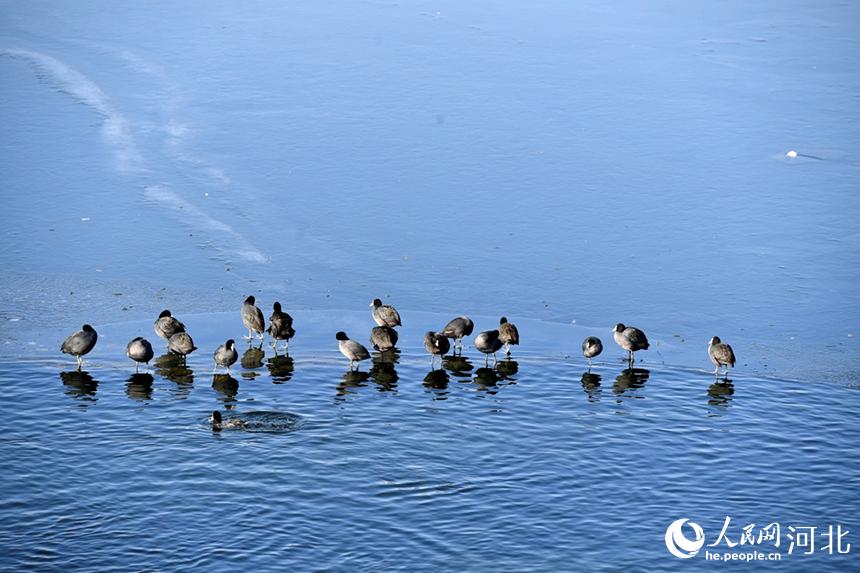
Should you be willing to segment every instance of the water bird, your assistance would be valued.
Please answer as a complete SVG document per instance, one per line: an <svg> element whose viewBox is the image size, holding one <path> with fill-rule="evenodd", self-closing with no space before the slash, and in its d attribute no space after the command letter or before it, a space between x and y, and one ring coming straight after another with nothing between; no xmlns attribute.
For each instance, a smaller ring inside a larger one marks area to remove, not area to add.
<svg viewBox="0 0 860 573"><path fill-rule="evenodd" d="M382 303L380 299L376 298L371 304L372 310L372 316L377 325L381 326L385 326L393 328L401 325L401 318L397 310L392 306Z"/></svg>
<svg viewBox="0 0 860 573"><path fill-rule="evenodd" d="M168 348L169 352L183 356L186 356L198 348L194 345L193 340L187 332L178 332L171 336L168 342Z"/></svg>
<svg viewBox="0 0 860 573"><path fill-rule="evenodd" d="M708 350L708 354L711 361L715 366L714 377L718 376L720 366L726 366L726 378L728 374L729 367L734 367L736 360L731 346L725 343L722 343L719 337L715 336L709 341Z"/></svg>
<svg viewBox="0 0 860 573"><path fill-rule="evenodd" d="M235 430L241 430L245 428L245 424L244 421L238 418L230 418L225 421L218 410L212 412L210 419L213 431L221 431L222 429Z"/></svg>
<svg viewBox="0 0 860 573"><path fill-rule="evenodd" d="M255 306L255 296L247 296L243 304L241 313L244 326L250 331L246 338L250 343L254 338L256 334L263 341L265 328L263 313L259 308Z"/></svg>
<svg viewBox="0 0 860 573"><path fill-rule="evenodd" d="M155 332L160 337L168 341L170 337L177 333L186 331L185 325L180 321L174 317L172 315L170 310L163 310L159 315L154 325Z"/></svg>
<svg viewBox="0 0 860 573"><path fill-rule="evenodd" d="M225 367L229 373L230 368L238 359L238 353L235 347L235 342L233 339L229 339L222 345L217 348L213 355L216 365L216 369L220 366Z"/></svg>
<svg viewBox="0 0 860 573"><path fill-rule="evenodd" d="M147 367L154 356L154 352L150 342L141 337L136 337L128 343L126 353L128 357L135 361L136 365L136 372L140 363L146 363Z"/></svg>
<svg viewBox="0 0 860 573"><path fill-rule="evenodd" d="M80 330L67 337L60 347L61 352L66 354L75 355L78 369L82 367L83 362L82 357L90 352L96 344L98 336L96 332L90 324L84 324Z"/></svg>
<svg viewBox="0 0 860 573"><path fill-rule="evenodd" d="M519 345L519 336L517 327L508 321L504 316L500 318L499 333L499 339L504 345L506 357L511 355L510 346L515 345Z"/></svg>
<svg viewBox="0 0 860 573"><path fill-rule="evenodd" d="M455 345L459 347L462 352L462 341L465 336L469 336L473 331L474 325L471 319L467 316L463 315L453 319L442 329L442 334L448 338L454 339Z"/></svg>
<svg viewBox="0 0 860 573"><path fill-rule="evenodd" d="M444 356L450 349L450 343L447 337L439 332L427 331L424 336L424 344L425 348L431 355L431 369L435 366L435 356Z"/></svg>
<svg viewBox="0 0 860 573"><path fill-rule="evenodd" d="M293 318L287 313L283 312L280 302L273 303L273 312L269 319L269 324L268 331L273 339L272 345L277 353L277 343L281 340L285 340L285 353L288 349L289 341L295 334L295 330L293 327Z"/></svg>
<svg viewBox="0 0 860 573"><path fill-rule="evenodd" d="M599 338L593 336L589 336L582 342L582 355L588 359L589 369L592 365L592 358L593 358L601 354L603 349L602 342Z"/></svg>
<svg viewBox="0 0 860 573"><path fill-rule="evenodd" d="M479 333L475 338L474 343L476 349L485 354L485 364L486 364L491 353L494 357L494 363L497 362L496 353L504 345L500 339L498 330L491 330Z"/></svg>
<svg viewBox="0 0 860 573"><path fill-rule="evenodd" d="M341 331L336 333L336 338L339 342L339 349L342 354L350 360L350 369L352 369L354 362L358 362L370 358L370 355L368 351L364 346L357 342L349 339L345 332Z"/></svg>
<svg viewBox="0 0 860 573"><path fill-rule="evenodd" d="M396 330L388 326L376 326L371 331L370 342L372 347L376 350L381 352L385 352L394 348L398 340L398 335Z"/></svg>
<svg viewBox="0 0 860 573"><path fill-rule="evenodd" d="M644 332L638 328L632 327L628 327L621 323L617 323L613 329L614 335L614 339L618 345L629 353L629 358L628 360L631 365L634 361L634 352L640 350L647 350L650 345Z"/></svg>

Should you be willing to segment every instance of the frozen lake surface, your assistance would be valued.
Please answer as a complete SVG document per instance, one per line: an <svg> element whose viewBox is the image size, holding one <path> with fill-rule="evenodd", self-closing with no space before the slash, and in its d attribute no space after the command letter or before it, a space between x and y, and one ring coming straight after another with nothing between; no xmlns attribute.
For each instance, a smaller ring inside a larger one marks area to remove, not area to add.
<svg viewBox="0 0 860 573"><path fill-rule="evenodd" d="M688 516L711 534L728 514L738 523L779 521L860 530L856 417L860 403L860 267L858 126L860 122L860 7L850 3L717 4L376 2L153 3L0 1L2 248L0 286L0 378L9 406L2 419L5 499L0 507L0 558L15 569L102 569L109 557L118 569L264 568L469 570L676 569L662 541L668 522ZM471 362L432 373L420 336L465 312L486 330L503 314L519 325L524 341L511 362L488 370L472 347L465 352ZM228 377L212 378L211 351L226 339L243 335L238 309L247 294L256 295L267 317L275 299L297 318L290 361L252 355ZM367 305L375 296L396 305L404 316L400 360L349 374L333 339L338 329L365 343L372 323ZM134 380L123 347L136 335L156 342L151 323L164 307L185 319L200 349L182 367L163 365ZM645 329L653 346L630 373L608 330L618 321ZM96 326L101 338L80 375L56 348L86 321ZM714 334L731 343L740 360L729 385L714 385L705 345ZM279 424L277 431L212 433L205 421L214 408ZM784 558L782 568L844 570L844 557ZM578 348L587 334L602 337L606 349L589 377Z"/></svg>

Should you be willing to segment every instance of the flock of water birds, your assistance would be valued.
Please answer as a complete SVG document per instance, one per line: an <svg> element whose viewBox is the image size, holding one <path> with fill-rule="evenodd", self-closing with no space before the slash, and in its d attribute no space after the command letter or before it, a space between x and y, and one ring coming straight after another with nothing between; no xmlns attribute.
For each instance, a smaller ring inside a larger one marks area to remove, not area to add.
<svg viewBox="0 0 860 573"><path fill-rule="evenodd" d="M279 342L283 341L287 353L290 341L296 334L291 316L282 310L280 302L275 302L267 324L254 296L247 296L241 308L242 323L248 330L247 341L259 339L261 346L267 332L272 338L271 344L277 354ZM462 354L464 338L472 334L475 325L466 315L453 318L441 331L428 331L424 336L424 347L431 356L431 368L435 366L436 356L442 357L450 352L454 355ZM370 304L372 317L377 325L370 332L370 344L376 350L384 353L394 349L398 341L397 327L402 325L400 314L394 307L376 299ZM485 365L492 354L495 364L497 352L504 348L506 355L511 356L511 346L519 345L520 339L517 327L502 316L498 328L477 333L473 341L476 349L485 355ZM197 349L184 324L165 309L155 321L154 328L157 335L167 341L168 352L184 357ZM61 345L61 352L75 356L79 370L83 363L83 357L95 347L99 335L91 325L85 323L81 330L70 335ZM648 349L650 345L644 332L637 328L619 323L612 329L615 342L628 353L628 361L632 366L635 352ZM370 354L364 345L349 338L345 332L339 330L335 336L341 353L349 360L350 370L363 360L370 359ZM714 373L717 377L721 367L734 367L736 360L732 348L715 336L709 342L708 355L715 367ZM136 363L149 365L154 356L152 344L143 337L136 337L127 344L126 355ZM220 366L228 370L239 358L234 339L228 339L216 349L213 355L216 371ZM590 362L603 351L602 340L590 335L582 342L582 354Z"/></svg>

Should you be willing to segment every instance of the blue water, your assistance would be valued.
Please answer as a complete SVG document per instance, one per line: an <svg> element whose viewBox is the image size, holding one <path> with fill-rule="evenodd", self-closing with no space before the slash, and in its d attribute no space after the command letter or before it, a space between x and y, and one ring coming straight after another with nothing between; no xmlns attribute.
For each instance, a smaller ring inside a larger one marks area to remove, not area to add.
<svg viewBox="0 0 860 573"><path fill-rule="evenodd" d="M842 525L860 532L855 423L860 381L860 251L857 141L860 122L860 8L853 3L501 2L146 2L0 2L0 224L0 387L5 389L0 556L14 569L234 569L238 568L483 570L674 569L680 565L662 543L667 523L688 516L711 538L729 514L733 524ZM473 368L431 374L420 336L465 312L484 330L508 315L524 336L515 361L487 371L474 349L466 348ZM227 338L241 338L238 309L247 294L256 294L267 315L275 299L297 318L291 362L252 355L213 385L211 352ZM364 343L372 326L367 305L375 296L397 305L404 317L399 363L348 375L332 335L342 329ZM123 348L134 335L154 338L151 324L164 307L185 319L200 349L184 367L163 362L133 381ZM618 321L643 328L653 345L629 374L608 330ZM80 376L57 350L64 337L87 321L101 335ZM732 344L739 359L730 386L714 384L705 344L714 334ZM244 419L261 415L272 431L211 432L205 420L216 407ZM783 558L779 568L841 570L854 563L833 556ZM602 337L606 350L586 382L579 346L588 334ZM701 555L684 567L708 567Z"/></svg>

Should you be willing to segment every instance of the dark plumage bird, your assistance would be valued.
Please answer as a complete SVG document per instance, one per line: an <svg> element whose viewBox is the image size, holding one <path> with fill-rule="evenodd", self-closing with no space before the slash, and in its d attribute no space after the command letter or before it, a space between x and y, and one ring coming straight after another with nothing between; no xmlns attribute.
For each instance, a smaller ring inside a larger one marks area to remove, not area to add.
<svg viewBox="0 0 860 573"><path fill-rule="evenodd" d="M709 343L708 350L709 359L715 364L715 376L717 376L721 366L726 366L726 378L728 375L728 371L729 367L734 367L736 360L731 346L725 343L722 343L719 337L713 336Z"/></svg>
<svg viewBox="0 0 860 573"><path fill-rule="evenodd" d="M277 352L277 343L280 339L285 341L285 352L288 348L290 339L295 335L295 331L293 327L293 318L287 313L283 312L279 302L273 303L273 312L269 319L268 333L272 336L273 340L272 344Z"/></svg>
<svg viewBox="0 0 860 573"><path fill-rule="evenodd" d="M368 351L364 346L357 342L349 339L343 331L336 332L336 338L339 342L339 349L342 354L350 360L350 370L353 366L353 363L370 358L370 355Z"/></svg>
<svg viewBox="0 0 860 573"><path fill-rule="evenodd" d="M220 366L225 367L229 371L231 365L233 365L238 359L238 353L235 347L235 342L232 338L225 342L225 344L218 347L214 353L213 357L216 364L216 369Z"/></svg>
<svg viewBox="0 0 860 573"><path fill-rule="evenodd" d="M473 331L474 325L471 319L464 315L453 319L443 328L442 335L448 338L454 339L456 345L462 350L462 340L465 336L469 336Z"/></svg>
<svg viewBox="0 0 860 573"><path fill-rule="evenodd" d="M246 426L245 421L238 418L230 418L224 421L222 415L218 410L212 412L210 419L213 431L221 431L222 429L235 430L243 430Z"/></svg>
<svg viewBox="0 0 860 573"><path fill-rule="evenodd" d="M398 339L397 331L388 326L377 326L372 329L370 338L370 342L373 348L378 351L383 352L394 348Z"/></svg>
<svg viewBox="0 0 860 573"><path fill-rule="evenodd" d="M515 345L519 345L519 336L517 327L513 324L508 322L507 317L501 317L499 329L499 339L504 344L506 356L510 356L510 346Z"/></svg>
<svg viewBox="0 0 860 573"><path fill-rule="evenodd" d="M140 363L146 363L148 368L148 364L154 356L154 352L150 343L145 339L141 337L136 337L128 343L126 352L127 356L136 362L136 371Z"/></svg>
<svg viewBox="0 0 860 573"><path fill-rule="evenodd" d="M168 350L172 353L184 356L189 354L198 348L194 344L192 339L188 333L184 332L179 332L171 336L168 342Z"/></svg>
<svg viewBox="0 0 860 573"><path fill-rule="evenodd" d="M444 356L450 349L450 342L442 333L438 332L429 331L424 334L424 344L425 348L431 355L431 369L434 365L436 356Z"/></svg>
<svg viewBox="0 0 860 573"><path fill-rule="evenodd" d="M629 362L632 364L634 360L633 353L639 350L647 350L650 345L644 332L637 328L633 327L627 327L621 323L617 323L613 329L615 342L629 353Z"/></svg>
<svg viewBox="0 0 860 573"><path fill-rule="evenodd" d="M163 310L156 321L154 327L156 334L167 341L172 336L177 333L186 331L185 325L180 321L171 315L170 310Z"/></svg>
<svg viewBox="0 0 860 573"><path fill-rule="evenodd" d="M245 300L241 311L243 323L249 331L247 338L249 342L253 340L255 333L262 341L265 328L264 319L262 311L255 305L255 296L248 296Z"/></svg>
<svg viewBox="0 0 860 573"><path fill-rule="evenodd" d="M397 310L392 306L382 303L379 298L373 300L370 306L372 307L372 316L377 325L393 328L401 325L401 318Z"/></svg>
<svg viewBox="0 0 860 573"><path fill-rule="evenodd" d="M494 362L497 361L496 356L497 351L502 348L503 344L499 337L499 330L492 330L479 333L475 338L474 342L476 349L485 354L485 365L490 354L493 354L494 358Z"/></svg>
<svg viewBox="0 0 860 573"><path fill-rule="evenodd" d="M88 324L84 324L81 330L67 337L60 347L61 352L75 356L78 368L80 369L83 363L82 357L91 351L96 344L98 336L93 327Z"/></svg>
<svg viewBox="0 0 860 573"><path fill-rule="evenodd" d="M582 342L582 350L583 356L587 358L589 363L589 368L592 364L592 358L600 355L603 349L602 342L599 338L593 336L589 336Z"/></svg>

